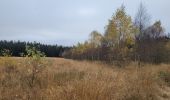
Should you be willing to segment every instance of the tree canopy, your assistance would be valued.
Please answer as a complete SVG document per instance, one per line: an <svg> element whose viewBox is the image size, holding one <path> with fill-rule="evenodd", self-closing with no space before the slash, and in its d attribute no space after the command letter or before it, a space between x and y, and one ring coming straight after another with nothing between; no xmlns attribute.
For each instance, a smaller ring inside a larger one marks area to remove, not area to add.
<svg viewBox="0 0 170 100"><path fill-rule="evenodd" d="M123 5L119 8L116 11L108 22L108 24L105 28L105 32L104 33L100 33L97 31L92 31L89 38L89 41L79 44L72 49L67 52L65 52L63 56L67 58L69 58L81 60L81 59L96 60L105 61L111 63L115 63L120 66L121 65L129 61L147 62L151 63L155 63L168 62L170 59L170 54L167 52L170 51L170 50L169 46L170 42L169 36L167 36L162 25L160 20L150 25L150 16L147 12L147 10L143 4L141 3L139 7L136 15L133 21L130 15L129 16L126 12L125 6Z"/></svg>

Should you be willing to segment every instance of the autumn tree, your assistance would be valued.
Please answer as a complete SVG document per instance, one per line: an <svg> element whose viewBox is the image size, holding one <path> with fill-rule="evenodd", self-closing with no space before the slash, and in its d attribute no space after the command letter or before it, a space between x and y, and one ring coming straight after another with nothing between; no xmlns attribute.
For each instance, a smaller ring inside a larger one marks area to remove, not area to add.
<svg viewBox="0 0 170 100"><path fill-rule="evenodd" d="M124 41L124 42L128 39L132 39L130 40L134 39L135 33L135 27L133 25L132 20L130 16L126 14L125 9L126 8L122 5L119 9L117 9L116 13L113 15L111 20L109 20L109 23L106 29L105 36L106 40L110 42L107 43L111 45L109 46L112 46L116 44L118 44L122 41Z"/></svg>
<svg viewBox="0 0 170 100"><path fill-rule="evenodd" d="M90 35L89 42L92 46L92 47L96 48L100 46L101 46L101 42L102 38L101 32L100 34L98 31L92 31ZM86 44L87 44L87 43L86 42Z"/></svg>
<svg viewBox="0 0 170 100"><path fill-rule="evenodd" d="M138 30L138 35L141 36L142 36L143 33L145 29L149 26L150 22L150 15L148 13L146 7L142 4L144 3L140 3L138 10L135 17L135 22L134 23L136 27Z"/></svg>
<svg viewBox="0 0 170 100"><path fill-rule="evenodd" d="M116 43L118 36L117 29L116 28L116 24L113 19L113 17L110 21L109 19L109 23L106 27L106 30L104 35L103 44L104 45L108 47L110 47L114 46L115 42Z"/></svg>
<svg viewBox="0 0 170 100"><path fill-rule="evenodd" d="M136 47L136 52L138 56L139 59L137 60L144 62L156 63L160 63L164 61L165 61L166 54L167 50L166 52L166 46L167 42L165 32L164 34L164 29L161 24L161 21L156 21L155 23L144 30L143 35L136 39L137 49Z"/></svg>
<svg viewBox="0 0 170 100"><path fill-rule="evenodd" d="M150 38L154 38L154 39L165 36L164 31L164 29L161 24L161 23L160 19L159 21L156 21L153 25L149 27L145 30L145 34L149 36Z"/></svg>
<svg viewBox="0 0 170 100"><path fill-rule="evenodd" d="M159 63L167 61L167 51L169 50L167 46L168 43L170 44L170 42L166 42L170 39L166 37L165 38L164 29L161 24L161 21L156 21L153 25L149 25L150 16L147 12L147 10L142 3L141 3L138 9L138 11L136 15L134 23L132 22L132 18L126 13L125 8L123 5L119 8L118 8L109 21L107 26L105 27L105 31L104 35L103 35L96 31L92 31L89 37L88 41L84 42L85 43L80 43L73 48L68 54L69 55L74 59L79 59L98 60L113 63L121 67L129 63L129 61L136 61L140 62Z"/></svg>
<svg viewBox="0 0 170 100"><path fill-rule="evenodd" d="M107 25L106 30L104 36L103 43L105 47L105 51L107 52L107 57L105 58L111 58L109 59L110 61L115 60L122 59L122 60L127 57L124 56L127 56L129 52L129 49L133 47L131 46L134 45L134 44L136 29L133 24L131 17L128 15L127 14L125 10L125 7L122 5L121 7L117 9L115 14L113 15L111 20L109 20L109 24ZM107 47L107 51L106 49Z"/></svg>

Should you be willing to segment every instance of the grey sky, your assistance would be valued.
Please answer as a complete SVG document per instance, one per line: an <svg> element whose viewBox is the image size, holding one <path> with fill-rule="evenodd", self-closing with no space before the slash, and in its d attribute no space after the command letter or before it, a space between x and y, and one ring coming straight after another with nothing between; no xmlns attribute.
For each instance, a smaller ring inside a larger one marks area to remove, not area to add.
<svg viewBox="0 0 170 100"><path fill-rule="evenodd" d="M0 0L0 39L2 40L6 39L7 40L35 41L50 44L72 45L77 43L78 41L82 42L88 38L89 34L92 30L97 30L103 33L105 25L107 25L109 19L113 14L117 8L121 6L122 2L126 6L126 10L129 15L134 16L137 10L138 6L141 1L145 4L152 18L152 22L156 20L161 20L163 25L166 29L166 32L170 32L170 28L169 24L170 20L170 12L169 14L170 6L170 0Z"/></svg>

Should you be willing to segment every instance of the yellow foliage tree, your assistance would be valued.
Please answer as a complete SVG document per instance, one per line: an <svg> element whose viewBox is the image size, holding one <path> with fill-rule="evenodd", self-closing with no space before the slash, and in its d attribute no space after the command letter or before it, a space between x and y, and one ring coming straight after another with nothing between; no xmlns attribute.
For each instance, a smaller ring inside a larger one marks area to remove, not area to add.
<svg viewBox="0 0 170 100"><path fill-rule="evenodd" d="M104 36L105 36L107 42L109 46L114 46L115 44L119 44L121 42L127 42L125 41L131 42L127 44L133 44L134 41L133 41L135 38L135 30L136 30L132 22L132 20L130 16L126 14L125 9L126 8L122 5L119 9L117 9L116 13L113 15L111 20L109 20L109 25L108 25Z"/></svg>
<svg viewBox="0 0 170 100"><path fill-rule="evenodd" d="M95 31L92 31L90 35L89 43L90 43L93 48L97 48L97 47L101 46L101 42L102 36L99 32ZM87 43L86 44L87 46Z"/></svg>

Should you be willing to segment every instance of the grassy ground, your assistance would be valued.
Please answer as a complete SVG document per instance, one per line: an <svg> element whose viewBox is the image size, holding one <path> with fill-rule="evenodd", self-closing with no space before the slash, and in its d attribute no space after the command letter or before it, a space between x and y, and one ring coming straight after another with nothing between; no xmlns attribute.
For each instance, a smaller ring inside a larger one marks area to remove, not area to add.
<svg viewBox="0 0 170 100"><path fill-rule="evenodd" d="M136 63L132 63L124 68L119 68L114 66L103 64L98 62L76 61L59 58L53 59L55 58L50 58L43 61L43 65L36 65L36 62L32 63L29 63L29 60L24 58L4 58L0 58L0 100L170 100L170 65L163 64L157 65L144 64L139 68ZM34 73L32 70L35 65L43 68L37 68Z"/></svg>

